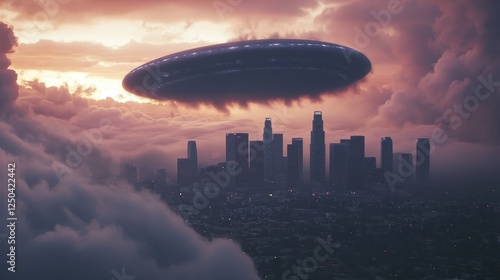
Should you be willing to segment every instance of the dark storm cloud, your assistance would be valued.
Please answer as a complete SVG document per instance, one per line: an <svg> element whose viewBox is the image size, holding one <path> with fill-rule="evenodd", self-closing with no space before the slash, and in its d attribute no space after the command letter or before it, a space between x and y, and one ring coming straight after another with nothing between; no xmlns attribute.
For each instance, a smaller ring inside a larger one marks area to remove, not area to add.
<svg viewBox="0 0 500 280"><path fill-rule="evenodd" d="M63 184L51 190L44 181L29 187L20 179L17 188L19 211L19 222L17 231L18 255L18 270L10 279L111 279L113 270L121 272L121 268L125 266L127 274L143 279L257 279L251 260L243 256L240 249L234 243L223 240L205 241L191 229L185 226L181 218L172 213L157 197L146 193L135 193L130 186L116 184L110 185L98 185L89 181L79 174L75 173L66 176ZM22 174L33 173L30 165L17 161L19 166L24 166ZM7 162L2 158L2 165Z"/></svg>
<svg viewBox="0 0 500 280"><path fill-rule="evenodd" d="M497 1L439 1L439 15L433 20L414 25L411 16L394 19L394 27L400 35L395 39L393 51L402 63L401 71L397 78L398 88L391 98L379 111L394 123L436 124L442 126L451 137L457 137L466 141L500 145L500 117L498 92L500 77L500 32L498 28L500 21L497 15L500 11L500 6ZM427 4L420 4L415 8L433 11L435 8Z"/></svg>
<svg viewBox="0 0 500 280"><path fill-rule="evenodd" d="M232 242L224 240L205 241L192 230L185 226L182 220L169 210L158 197L144 193L136 193L127 185L115 180L119 161L132 146L141 147L138 139L148 134L147 129L156 119L147 124L145 116L130 114L120 122L117 111L94 106L78 106L79 98L76 94L70 94L66 88L45 88L38 83L35 89L21 89L23 94L7 122L0 122L0 163L6 166L7 162L16 162L18 167L17 190L18 217L20 222L17 231L18 269L13 279L110 279L114 277L111 271L116 271L121 275L122 267L126 267L126 273L142 279L234 279L258 279L251 260L243 255L240 248ZM108 118L118 126L134 126L145 128L141 137L129 138L126 133L114 140L109 139L117 131L115 126L104 132L105 141L94 145L92 153L84 158L82 164L69 170L60 180L52 167L55 161L63 166L68 152L65 147L75 150L84 138L81 131L95 129L99 126L91 123ZM24 106L36 102L37 95L49 103L69 106L75 113L63 116ZM130 160L159 164L161 160L161 149L151 153L148 148L133 152L128 152ZM121 148L114 145L128 138L128 145ZM0 197L7 197L6 188L1 188ZM150 130L158 135L159 127L165 124L159 123L157 128ZM7 214L2 209L1 215L4 220ZM0 179L6 180L4 172Z"/></svg>
<svg viewBox="0 0 500 280"><path fill-rule="evenodd" d="M321 94L339 92L365 76L371 69L370 61L362 54L344 47L318 41L279 39L242 41L204 47L173 54L157 59L134 70L125 77L123 83L124 88L133 93L150 98L173 100L192 105L211 104L220 109L226 109L227 105L234 104L245 106L250 102L267 104L269 101L282 100L288 103L302 98L319 99ZM351 55L347 59L346 54Z"/></svg>
<svg viewBox="0 0 500 280"><path fill-rule="evenodd" d="M0 21L0 118L4 117L9 112L7 112L15 101L18 96L17 75L15 71L8 69L11 63L6 54L13 52L13 47L17 46L17 42L11 27Z"/></svg>
<svg viewBox="0 0 500 280"><path fill-rule="evenodd" d="M470 142L477 142L496 145L500 145L500 120L498 82L500 78L500 35L498 31L500 6L496 1L489 0L473 1L368 1L359 0L346 2L342 6L325 9L317 19L318 23L324 23L329 36L347 38L344 44L358 49L367 54L372 59L374 76L382 74L384 63L400 69L386 84L393 92L375 113L384 118L386 123L401 126L408 124L438 125L445 129L448 136ZM397 3L397 12L389 12L390 3ZM475 96L477 87L481 87L479 95L488 97L481 100ZM456 106L470 108L455 109Z"/></svg>

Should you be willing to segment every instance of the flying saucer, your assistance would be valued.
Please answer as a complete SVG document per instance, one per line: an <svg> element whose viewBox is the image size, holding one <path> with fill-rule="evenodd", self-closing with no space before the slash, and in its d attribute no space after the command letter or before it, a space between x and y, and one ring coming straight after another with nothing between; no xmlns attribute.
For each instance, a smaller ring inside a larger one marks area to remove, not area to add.
<svg viewBox="0 0 500 280"><path fill-rule="evenodd" d="M123 81L123 86L127 91L144 97L192 102L209 102L213 100L240 101L262 101L276 99L290 99L332 91L346 87L364 77L371 69L371 63L365 55L353 49L339 45L320 41L289 39L268 39L233 42L196 48L168 55L154 60L136 68L126 75Z"/></svg>

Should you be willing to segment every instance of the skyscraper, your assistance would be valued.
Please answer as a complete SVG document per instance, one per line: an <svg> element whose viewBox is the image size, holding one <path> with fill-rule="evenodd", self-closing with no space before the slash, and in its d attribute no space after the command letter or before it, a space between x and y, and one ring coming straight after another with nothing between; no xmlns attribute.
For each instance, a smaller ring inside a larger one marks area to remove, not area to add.
<svg viewBox="0 0 500 280"><path fill-rule="evenodd" d="M294 145L298 147L298 162L299 166L298 171L298 179L299 181L303 181L304 180L303 171L303 138L292 138L292 145ZM288 158L288 153L287 156Z"/></svg>
<svg viewBox="0 0 500 280"><path fill-rule="evenodd" d="M348 185L348 176L349 154L349 144L345 143L330 143L330 153L329 157L330 163L329 173L330 177L330 184L334 189L339 190L346 190Z"/></svg>
<svg viewBox="0 0 500 280"><path fill-rule="evenodd" d="M273 134L273 174L273 180L277 188L282 189L286 188L287 170L286 166L287 164L286 159L283 155L283 134Z"/></svg>
<svg viewBox="0 0 500 280"><path fill-rule="evenodd" d="M188 158L178 158L177 161L177 179L178 185L182 187L186 187L192 185L195 181L197 179L195 162L192 160Z"/></svg>
<svg viewBox="0 0 500 280"><path fill-rule="evenodd" d="M264 141L250 141L250 151L249 182L254 184L259 185L263 182L264 174Z"/></svg>
<svg viewBox="0 0 500 280"><path fill-rule="evenodd" d="M248 177L249 167L249 137L248 133L226 133L226 162L232 162L237 164L235 170L239 170L236 174L231 176L229 187L233 189L240 186L245 183Z"/></svg>
<svg viewBox="0 0 500 280"><path fill-rule="evenodd" d="M282 174L286 171L284 169L283 158L283 134L273 134L273 164L274 174Z"/></svg>
<svg viewBox="0 0 500 280"><path fill-rule="evenodd" d="M264 182L269 183L273 182L273 162L274 158L273 147L273 142L272 123L271 118L266 118L265 123L263 135L264 153Z"/></svg>
<svg viewBox="0 0 500 280"><path fill-rule="evenodd" d="M147 180L147 181L155 179L154 178L154 169L149 166L141 166L139 169L139 179L140 181Z"/></svg>
<svg viewBox="0 0 500 280"><path fill-rule="evenodd" d="M418 138L416 146L416 179L419 184L424 184L428 183L430 175L430 142L429 138Z"/></svg>
<svg viewBox="0 0 500 280"><path fill-rule="evenodd" d="M381 168L385 171L393 172L393 142L391 137L382 137L381 140Z"/></svg>
<svg viewBox="0 0 500 280"><path fill-rule="evenodd" d="M289 144L287 146L287 182L288 186L293 188L297 188L299 184L299 145Z"/></svg>
<svg viewBox="0 0 500 280"><path fill-rule="evenodd" d="M166 191L167 181L166 173L166 169L156 169L154 183L154 188L155 192L159 193L163 195L164 195Z"/></svg>
<svg viewBox="0 0 500 280"><path fill-rule="evenodd" d="M196 141L190 140L188 143L187 158L192 160L195 162L195 166L198 167L197 152L197 150Z"/></svg>
<svg viewBox="0 0 500 280"><path fill-rule="evenodd" d="M413 181L414 175L413 175L415 171L414 168L413 162L413 158L412 154L406 153L394 153L393 160L394 164L394 168L393 172L399 177L404 179L404 183L409 183Z"/></svg>
<svg viewBox="0 0 500 280"><path fill-rule="evenodd" d="M317 183L323 183L325 179L325 133L323 129L322 111L315 111L313 118L311 135L310 152L310 181Z"/></svg>
<svg viewBox="0 0 500 280"><path fill-rule="evenodd" d="M156 169L155 178L155 182L160 185L166 185L167 180L166 173L166 169Z"/></svg>
<svg viewBox="0 0 500 280"><path fill-rule="evenodd" d="M125 164L122 171L122 178L123 178L130 184L135 185L137 182L137 169L136 165L132 164Z"/></svg>
<svg viewBox="0 0 500 280"><path fill-rule="evenodd" d="M351 136L349 143L350 143L349 169L348 181L349 187L352 190L358 190L363 188L365 180L365 170L364 166L365 150L365 136Z"/></svg>
<svg viewBox="0 0 500 280"><path fill-rule="evenodd" d="M364 183L369 184L376 183L376 157L365 157L364 160Z"/></svg>
<svg viewBox="0 0 500 280"><path fill-rule="evenodd" d="M340 142L341 144L345 144L350 145L350 141L352 140L348 139L341 139Z"/></svg>

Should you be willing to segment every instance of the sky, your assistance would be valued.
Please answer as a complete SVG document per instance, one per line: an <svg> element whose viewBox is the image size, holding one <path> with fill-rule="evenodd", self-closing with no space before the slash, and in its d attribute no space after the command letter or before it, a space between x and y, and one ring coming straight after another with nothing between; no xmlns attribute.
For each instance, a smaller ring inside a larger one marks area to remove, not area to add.
<svg viewBox="0 0 500 280"><path fill-rule="evenodd" d="M123 163L167 169L169 179L174 180L177 158L186 156L187 140L197 140L200 166L224 161L225 132L249 132L251 141L262 139L264 117L272 117L274 133L284 133L284 143L291 143L291 137L304 137L305 165L308 170L310 133L314 111L323 111L327 144L354 135L366 135L366 155L380 158L380 137L393 137L395 152L415 153L416 138L431 138L431 177L447 183L466 182L490 185L499 182L500 152L500 32L500 5L494 0L466 1L444 1L296 0L144 1L60 0L5 0L0 3L0 97L0 166L16 161L18 168L18 213L22 218L18 230L24 262L32 264L49 248L57 253L55 258L41 261L29 271L20 267L19 278L58 272L55 278L77 278L71 271L82 271L81 277L112 277L111 270L126 267L141 279L152 279L175 275L176 279L200 279L198 273L212 279L234 279L234 273L242 273L237 279L256 279L256 272L250 259L242 253L238 245L228 240L205 241L152 196L125 191L116 193L116 188L127 190L116 179ZM348 46L364 53L372 62L372 71L362 80L346 90L284 102L277 100L254 103L228 103L221 108L191 100L159 102L141 98L127 92L121 86L123 77L135 67L162 56L195 47L240 40L267 38L294 38L319 40ZM183 254L162 254L170 246L178 246ZM139 231L134 224L138 219L147 230ZM96 267L95 275L85 269L90 264ZM160 247L166 236L173 237ZM7 197L3 187L0 196Z"/></svg>

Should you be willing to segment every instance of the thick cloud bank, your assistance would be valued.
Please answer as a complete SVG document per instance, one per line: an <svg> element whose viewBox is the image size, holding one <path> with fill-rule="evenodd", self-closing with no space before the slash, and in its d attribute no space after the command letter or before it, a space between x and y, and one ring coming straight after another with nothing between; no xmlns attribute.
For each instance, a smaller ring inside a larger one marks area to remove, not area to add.
<svg viewBox="0 0 500 280"><path fill-rule="evenodd" d="M7 239L0 239L2 270L2 279L214 279L259 279L250 257L244 255L238 245L228 240L218 239L209 242L194 232L155 195L134 192L131 187L117 179L117 166L122 155L116 155L116 150L121 150L119 138L112 145L104 140L117 135L116 127L121 126L127 117L120 114L120 110L93 106L83 97L89 90L79 89L72 93L65 88L48 88L34 80L21 88L21 94L17 101L18 91L15 72L7 69L9 64L6 54L12 51L15 40L8 40L8 45L3 38L14 38L10 27L0 23L0 33L2 68L0 73L1 89L1 112L5 114L0 122L0 166L5 169L0 174L0 181L7 182L7 163L16 163L16 245L15 274L6 270ZM138 147L139 152L129 157L151 161L152 151ZM8 192L5 186L0 191L3 206L7 199ZM1 208L0 219L6 222L6 207ZM7 230L3 228L0 232L2 238Z"/></svg>
<svg viewBox="0 0 500 280"><path fill-rule="evenodd" d="M18 87L16 82L17 78L16 72L8 68L11 63L6 54L12 52L13 47L17 45L15 37L11 28L7 25L0 21L0 116L7 114L7 109L11 106L16 99L18 95Z"/></svg>

